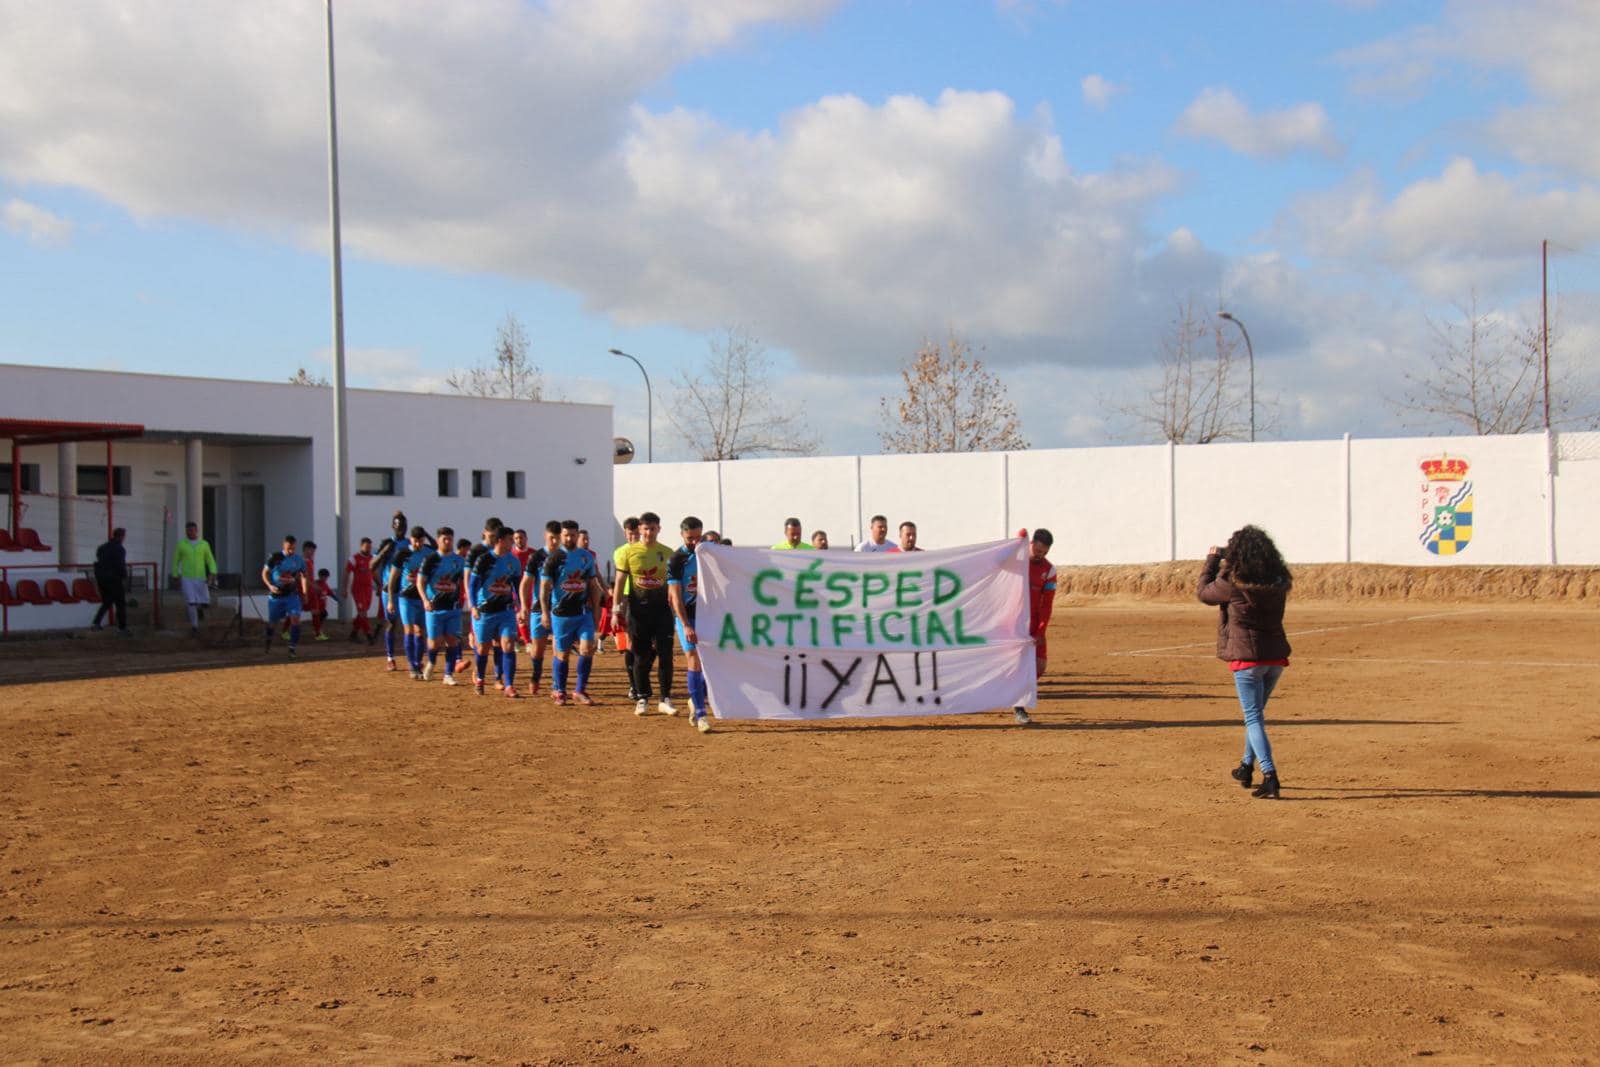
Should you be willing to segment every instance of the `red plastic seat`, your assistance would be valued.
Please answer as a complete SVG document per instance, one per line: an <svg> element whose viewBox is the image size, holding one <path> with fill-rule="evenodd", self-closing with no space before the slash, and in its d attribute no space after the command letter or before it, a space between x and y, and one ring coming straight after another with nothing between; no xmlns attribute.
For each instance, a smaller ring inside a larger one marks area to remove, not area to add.
<svg viewBox="0 0 1600 1067"><path fill-rule="evenodd" d="M70 593L64 580L57 578L46 580L43 587L43 593L52 603L69 604L75 604L80 601Z"/></svg>
<svg viewBox="0 0 1600 1067"><path fill-rule="evenodd" d="M21 551L12 538L9 531L0 526L0 551Z"/></svg>
<svg viewBox="0 0 1600 1067"><path fill-rule="evenodd" d="M25 603L39 605L47 605L51 602L49 598L45 596L37 581L32 579L23 579L17 582L15 592L17 597Z"/></svg>
<svg viewBox="0 0 1600 1067"><path fill-rule="evenodd" d="M31 528L19 527L16 533L15 542L20 549L39 551L48 551L53 547L42 543L37 531Z"/></svg>
<svg viewBox="0 0 1600 1067"><path fill-rule="evenodd" d="M98 603L100 599L98 592L93 581L85 577L74 578L71 587L71 594L78 602Z"/></svg>
<svg viewBox="0 0 1600 1067"><path fill-rule="evenodd" d="M8 582L0 579L0 605L7 607L17 607L21 606L25 603L14 594Z"/></svg>

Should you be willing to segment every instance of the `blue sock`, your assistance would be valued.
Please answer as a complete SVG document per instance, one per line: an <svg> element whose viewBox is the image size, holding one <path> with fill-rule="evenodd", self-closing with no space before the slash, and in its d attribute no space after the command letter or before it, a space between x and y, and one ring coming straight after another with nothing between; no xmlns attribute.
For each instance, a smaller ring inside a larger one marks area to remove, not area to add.
<svg viewBox="0 0 1600 1067"><path fill-rule="evenodd" d="M436 646L430 643L427 650L427 661L430 668L437 665L438 657L438 650Z"/></svg>
<svg viewBox="0 0 1600 1067"><path fill-rule="evenodd" d="M383 635L386 652L386 657L392 661L395 657L395 651L394 630L392 626L385 627Z"/></svg>
<svg viewBox="0 0 1600 1067"><path fill-rule="evenodd" d="M487 679L486 671L488 659L488 653L480 649L476 655L476 672L477 678L480 682Z"/></svg>
<svg viewBox="0 0 1600 1067"><path fill-rule="evenodd" d="M686 671L686 684L690 699L694 717L699 717L706 714L706 690L703 671Z"/></svg>
<svg viewBox="0 0 1600 1067"><path fill-rule="evenodd" d="M406 645L405 650L408 664L413 671L420 671L420 652L418 647L419 639L416 635L408 632L405 639Z"/></svg>
<svg viewBox="0 0 1600 1067"><path fill-rule="evenodd" d="M289 646L291 649L296 647L299 639L300 627L298 623L295 623L290 626Z"/></svg>
<svg viewBox="0 0 1600 1067"><path fill-rule="evenodd" d="M567 662L565 656L557 655L553 660L551 665L552 683L552 691L557 692L565 692L567 676Z"/></svg>
<svg viewBox="0 0 1600 1067"><path fill-rule="evenodd" d="M508 686L513 686L516 669L516 652L512 650L503 653L502 659L503 685Z"/></svg>
<svg viewBox="0 0 1600 1067"><path fill-rule="evenodd" d="M502 681L502 684L512 684L508 681L504 681L504 670L503 661L504 653L502 648L497 644L493 649L494 668L496 681Z"/></svg>
<svg viewBox="0 0 1600 1067"><path fill-rule="evenodd" d="M543 656L533 656L531 663L531 687L536 690L539 686L541 680L543 669Z"/></svg>
<svg viewBox="0 0 1600 1067"><path fill-rule="evenodd" d="M576 676L577 676L576 687L577 691L582 692L586 691L593 659L592 655L588 656L580 655L578 658Z"/></svg>
<svg viewBox="0 0 1600 1067"><path fill-rule="evenodd" d="M459 646L447 646L445 653L445 672L446 676L453 676L458 662L459 654Z"/></svg>

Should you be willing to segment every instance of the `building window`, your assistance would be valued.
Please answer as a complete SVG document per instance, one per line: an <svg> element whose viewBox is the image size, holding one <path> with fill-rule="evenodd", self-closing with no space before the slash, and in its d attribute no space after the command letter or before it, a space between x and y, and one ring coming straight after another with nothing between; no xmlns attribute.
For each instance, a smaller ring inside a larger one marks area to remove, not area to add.
<svg viewBox="0 0 1600 1067"><path fill-rule="evenodd" d="M458 484L459 473L457 469L447 468L440 468L437 473L438 479L438 497L457 497L459 493Z"/></svg>
<svg viewBox="0 0 1600 1067"><path fill-rule="evenodd" d="M506 473L506 498L511 499L525 499L525 471L508 471Z"/></svg>
<svg viewBox="0 0 1600 1067"><path fill-rule="evenodd" d="M103 465L78 465L76 473L76 493L80 495L103 496L107 494L107 468ZM131 492L131 467L118 465L112 468L113 484L113 496L127 496Z"/></svg>
<svg viewBox="0 0 1600 1067"><path fill-rule="evenodd" d="M355 472L355 495L382 496L394 496L401 495L401 469L384 467L356 467Z"/></svg>
<svg viewBox="0 0 1600 1067"><path fill-rule="evenodd" d="M40 484L40 464L24 463L20 465L21 493L38 493ZM7 462L0 465L0 494L9 495L12 491L12 466ZM104 468L101 468L101 481L104 482Z"/></svg>
<svg viewBox="0 0 1600 1067"><path fill-rule="evenodd" d="M487 498L492 496L492 483L491 472L487 470L474 470L472 474L473 496L480 498Z"/></svg>

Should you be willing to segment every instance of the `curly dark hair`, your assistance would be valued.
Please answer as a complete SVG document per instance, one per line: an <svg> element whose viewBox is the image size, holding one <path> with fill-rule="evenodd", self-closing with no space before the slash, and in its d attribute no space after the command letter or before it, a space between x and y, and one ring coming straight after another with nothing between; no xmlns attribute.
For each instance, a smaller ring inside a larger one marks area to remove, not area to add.
<svg viewBox="0 0 1600 1067"><path fill-rule="evenodd" d="M1229 565L1228 578L1238 585L1255 586L1267 586L1291 581L1290 572L1274 542L1265 531L1253 525L1245 525L1231 536L1223 553Z"/></svg>

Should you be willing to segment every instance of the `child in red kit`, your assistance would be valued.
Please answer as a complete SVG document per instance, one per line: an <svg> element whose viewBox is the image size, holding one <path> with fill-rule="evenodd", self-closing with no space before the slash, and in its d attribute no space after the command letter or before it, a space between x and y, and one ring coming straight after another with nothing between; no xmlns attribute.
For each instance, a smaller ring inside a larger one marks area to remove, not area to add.
<svg viewBox="0 0 1600 1067"><path fill-rule="evenodd" d="M317 571L317 580L309 585L310 593L308 607L311 615L314 637L318 641L326 641L330 638L323 631L323 624L328 615L328 602L338 600L338 593L331 588L328 581L331 572L324 568Z"/></svg>

